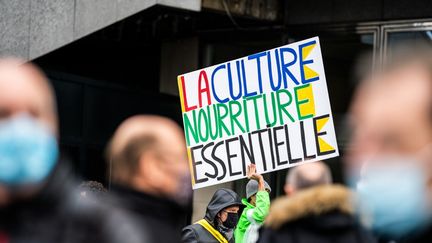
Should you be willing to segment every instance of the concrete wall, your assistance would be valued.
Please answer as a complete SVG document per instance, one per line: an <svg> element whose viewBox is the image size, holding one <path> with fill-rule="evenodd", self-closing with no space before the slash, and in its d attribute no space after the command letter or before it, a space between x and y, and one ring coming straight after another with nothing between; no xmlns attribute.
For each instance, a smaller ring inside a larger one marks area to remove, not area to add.
<svg viewBox="0 0 432 243"><path fill-rule="evenodd" d="M204 217L206 210L206 208L214 193L217 189L222 188L226 188L233 189L233 185L232 181L227 183L221 184L209 187L198 189L194 191L193 210L192 219L192 223L193 223Z"/></svg>
<svg viewBox="0 0 432 243"><path fill-rule="evenodd" d="M30 60L45 54L104 27L157 4L162 5L190 10L199 11L201 7L201 0L21 0L17 1L7 0L0 0L0 56L14 56Z"/></svg>
<svg viewBox="0 0 432 243"><path fill-rule="evenodd" d="M301 24L324 23L338 23L351 22L374 21L410 19L423 18L432 18L432 1L428 0L417 0L413 1L401 0L320 0L307 0L299 1L285 0L285 22L288 24Z"/></svg>
<svg viewBox="0 0 432 243"><path fill-rule="evenodd" d="M220 11L225 13L228 9L234 16L244 16L273 21L277 19L282 11L280 11L281 5L279 0L256 0L252 1L248 0L244 0L226 1L226 5L224 7L223 1L217 0L202 0L202 7L205 8Z"/></svg>

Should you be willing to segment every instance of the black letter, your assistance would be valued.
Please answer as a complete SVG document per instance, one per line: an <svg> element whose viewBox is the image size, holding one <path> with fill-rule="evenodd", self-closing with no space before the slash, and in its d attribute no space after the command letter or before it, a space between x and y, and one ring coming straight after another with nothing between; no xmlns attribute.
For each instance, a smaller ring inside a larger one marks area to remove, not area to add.
<svg viewBox="0 0 432 243"><path fill-rule="evenodd" d="M263 146L262 139L261 135L262 133L267 131L267 129L263 129L261 130L257 130L252 132L252 134L258 134L259 143L261 152L262 159L264 171L267 171L267 168L265 156L265 152Z"/></svg>
<svg viewBox="0 0 432 243"><path fill-rule="evenodd" d="M235 141L239 139L236 136L235 138L227 139L225 142L226 147L227 157L229 168L230 176L240 175L242 173L240 172L233 172L232 169L231 162L231 158L233 158L237 157L237 154L230 154L229 143Z"/></svg>
<svg viewBox="0 0 432 243"><path fill-rule="evenodd" d="M329 114L313 118L314 131L315 135L315 139L317 151L318 155L325 155L330 154L335 152L335 150L325 151L326 152L321 152L319 145L318 138L320 136L326 135L328 133L324 131L323 132L319 132L317 131L316 120L317 120L329 117Z"/></svg>
<svg viewBox="0 0 432 243"><path fill-rule="evenodd" d="M247 154L249 161L253 164L255 164L255 160L254 156L252 143L251 138L251 133L248 134L249 140L249 150L246 144L242 135L239 136L240 145L241 151L241 156L243 168L243 174L245 177L246 173L246 168L245 157L245 153Z"/></svg>
<svg viewBox="0 0 432 243"><path fill-rule="evenodd" d="M197 178L196 167L198 165L202 164L202 161L195 161L195 159L193 151L197 149L199 149L203 147L203 145L199 145L191 148L190 149L192 164L193 168L194 180L196 184L208 181L208 178L204 178L200 179Z"/></svg>
<svg viewBox="0 0 432 243"><path fill-rule="evenodd" d="M288 127L287 125L284 125L286 139L286 143L288 155L288 160L290 164L299 162L303 159L300 158L292 159L292 156L291 151L289 138Z"/></svg>
<svg viewBox="0 0 432 243"><path fill-rule="evenodd" d="M220 158L215 155L216 151L217 147L218 147L224 143L224 141L219 141L221 142L216 143L214 147L213 148L212 153L212 157L215 161L219 162L222 167L223 171L223 174L221 176L217 177L218 182L219 181L223 179L225 177L226 173L226 167L224 163Z"/></svg>
<svg viewBox="0 0 432 243"><path fill-rule="evenodd" d="M218 170L215 164L210 160L205 157L205 151L208 147L213 146L214 142L209 142L211 143L206 144L201 151L201 155L204 161L209 164L213 167L215 173L214 174L210 174L206 172L205 173L206 176L212 178L212 179L216 178L218 174Z"/></svg>
<svg viewBox="0 0 432 243"><path fill-rule="evenodd" d="M288 161L280 161L280 159L278 147L284 144L284 141L278 142L277 137L277 130L282 130L284 128L283 126L273 127L273 136L275 147L277 163L278 166L280 166L288 163Z"/></svg>
<svg viewBox="0 0 432 243"><path fill-rule="evenodd" d="M304 126L303 121L300 121L301 132L301 136L302 144L303 153L305 160L307 160L312 159L316 157L316 155L307 155L307 150L306 146L305 137Z"/></svg>
<svg viewBox="0 0 432 243"><path fill-rule="evenodd" d="M273 141L270 128L270 125L267 125L267 129L269 141L270 149L271 156L273 169L275 169L276 165L275 164L275 160L273 150Z"/></svg>

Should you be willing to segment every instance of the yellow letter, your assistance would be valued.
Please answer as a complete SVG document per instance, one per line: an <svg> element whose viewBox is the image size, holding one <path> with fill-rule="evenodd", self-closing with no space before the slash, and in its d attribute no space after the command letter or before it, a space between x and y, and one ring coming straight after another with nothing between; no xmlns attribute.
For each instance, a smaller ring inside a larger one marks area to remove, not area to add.
<svg viewBox="0 0 432 243"><path fill-rule="evenodd" d="M297 109L299 120L310 118L314 116L315 116L315 111L314 98L312 86L311 84L305 84L307 85L299 86L294 88L295 98Z"/></svg>

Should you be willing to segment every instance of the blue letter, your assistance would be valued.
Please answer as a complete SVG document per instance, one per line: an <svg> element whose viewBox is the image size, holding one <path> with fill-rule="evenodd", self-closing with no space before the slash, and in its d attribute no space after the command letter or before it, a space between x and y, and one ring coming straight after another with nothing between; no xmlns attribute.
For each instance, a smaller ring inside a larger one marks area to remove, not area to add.
<svg viewBox="0 0 432 243"><path fill-rule="evenodd" d="M263 93L262 82L261 71L260 62L260 58L267 55L266 54L265 52L261 52L263 53L259 53L248 56L248 60L256 59L257 63L257 71L258 73L259 89L261 95Z"/></svg>
<svg viewBox="0 0 432 243"><path fill-rule="evenodd" d="M247 88L247 84L245 68L244 61L242 58L241 62L242 72L243 79L244 91L244 95L243 97L245 98L250 96L254 96L258 93L256 91L251 93L248 93Z"/></svg>
<svg viewBox="0 0 432 243"><path fill-rule="evenodd" d="M229 102L227 101L230 99L226 98L222 100L217 96L215 89L214 81L214 77L217 71L221 69L226 69L225 64L223 64L215 68L213 72L211 77L212 91L214 98L220 103L224 103Z"/></svg>
<svg viewBox="0 0 432 243"><path fill-rule="evenodd" d="M275 91L279 90L281 86L281 75L280 64L279 53L277 49L275 49L275 58L277 66L276 71L277 69L278 77L278 81L276 86L274 85L273 80L273 73L271 61L271 51L269 51L267 52L268 58L268 67L270 83L272 90Z"/></svg>
<svg viewBox="0 0 432 243"><path fill-rule="evenodd" d="M240 98L242 94L241 79L240 68L239 61L236 61L237 71L238 83L239 91L237 96L236 97L233 93L233 84L231 68L231 63L228 63L227 66L228 73L229 87L230 93L232 100L236 100Z"/></svg>
<svg viewBox="0 0 432 243"><path fill-rule="evenodd" d="M282 66L282 70L284 85L286 89L287 87L287 82L286 73L296 85L299 85L299 83L293 74L289 71L288 67L294 64L297 60L297 56L295 51L291 48L280 48L280 55ZM294 58L293 59L291 62L287 63L284 62L284 53L287 52L288 52L292 54Z"/></svg>

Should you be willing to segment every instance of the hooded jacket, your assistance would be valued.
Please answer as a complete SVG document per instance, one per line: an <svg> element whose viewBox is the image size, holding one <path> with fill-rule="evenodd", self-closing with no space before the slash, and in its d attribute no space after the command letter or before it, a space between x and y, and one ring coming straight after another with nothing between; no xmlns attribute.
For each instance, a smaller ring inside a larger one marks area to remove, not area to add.
<svg viewBox="0 0 432 243"><path fill-rule="evenodd" d="M219 230L218 223L216 217L219 212L224 209L228 207L235 206L239 206L241 210L240 209L238 213L240 217L242 211L243 205L239 196L233 191L229 189L220 189L215 192L207 207L206 212L204 219L206 221L210 224L212 228L216 230L230 243L234 243L234 236L228 241L225 234ZM197 222L197 223L190 225L186 227L182 230L182 243L218 243L219 241L206 229L202 225Z"/></svg>
<svg viewBox="0 0 432 243"><path fill-rule="evenodd" d="M265 228L261 230L259 242L309 243L310 242L318 243L322 242L365 243L375 242L375 239L358 225L353 215L354 211L351 201L351 192L346 187L338 185L323 185L304 190L297 193L294 196L281 198L274 202L265 223Z"/></svg>

